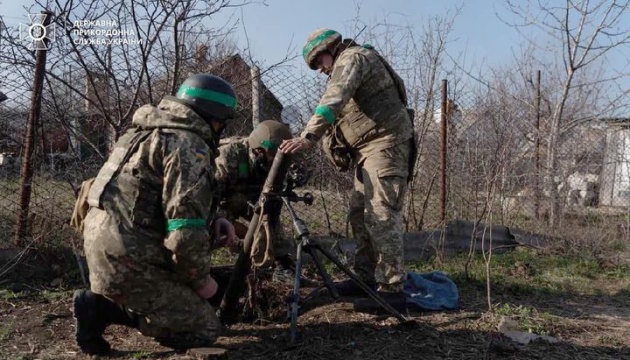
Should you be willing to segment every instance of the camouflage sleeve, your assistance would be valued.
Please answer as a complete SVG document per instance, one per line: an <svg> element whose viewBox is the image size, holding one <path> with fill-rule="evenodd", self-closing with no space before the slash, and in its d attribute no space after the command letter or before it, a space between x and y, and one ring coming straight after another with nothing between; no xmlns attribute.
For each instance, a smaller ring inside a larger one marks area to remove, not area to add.
<svg viewBox="0 0 630 360"><path fill-rule="evenodd" d="M219 156L215 160L216 169L214 174L217 182L216 194L225 194L229 185L230 179L236 179L238 170L233 164L237 164L238 160L232 150L230 152L231 144L227 144L219 147Z"/></svg>
<svg viewBox="0 0 630 360"><path fill-rule="evenodd" d="M211 247L209 234L206 228L207 221L212 218L212 205L215 188L213 159L211 150L202 139L192 134L184 134L178 137L167 137L163 162L164 176L164 184L162 198L168 232L164 245L173 252L173 259L175 263L175 271L184 279L188 279L194 290L201 287L207 280L210 275L211 255Z"/></svg>
<svg viewBox="0 0 630 360"><path fill-rule="evenodd" d="M334 124L344 107L351 99L354 95L358 87L364 82L368 70L368 62L364 55L353 52L343 53L336 61L332 71L331 78L321 99L315 110L314 114L309 121L301 135L303 137L310 133L316 136L318 139L322 137L326 130L330 125Z"/></svg>

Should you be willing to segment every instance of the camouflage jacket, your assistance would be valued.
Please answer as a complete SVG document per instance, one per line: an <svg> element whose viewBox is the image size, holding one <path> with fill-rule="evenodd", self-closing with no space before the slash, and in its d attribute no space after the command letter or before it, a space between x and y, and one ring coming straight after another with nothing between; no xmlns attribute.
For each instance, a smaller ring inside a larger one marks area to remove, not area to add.
<svg viewBox="0 0 630 360"><path fill-rule="evenodd" d="M352 46L341 52L336 59L326 89L304 131L301 136L311 133L320 139L331 125L338 123L347 142L364 158L374 153L410 139L413 134L413 127L397 86L383 60L375 50L358 46ZM402 86L402 80L395 74Z"/></svg>
<svg viewBox="0 0 630 360"><path fill-rule="evenodd" d="M256 203L259 197L268 174L268 170L256 166L254 158L250 150L246 137L231 137L221 140L218 150L218 155L215 160L216 166L215 178L218 184L217 190L217 194L227 218L232 219L242 217L249 220L252 214L247 202Z"/></svg>
<svg viewBox="0 0 630 360"><path fill-rule="evenodd" d="M137 110L132 120L132 126L119 139L106 163L101 169L88 195L88 203L105 211L118 225L114 228L106 228L102 226L95 231L112 233L111 240L97 240L101 243L91 247L109 255L102 260L116 262L116 266L101 265L106 269L117 269L145 263L173 269L178 276L195 288L204 283L210 272L210 244L207 224L214 216L212 209L216 183L214 179L214 155L216 151L212 130L208 124L189 108L167 97L157 107L146 105ZM102 234L97 236L84 233L85 238L103 239Z"/></svg>

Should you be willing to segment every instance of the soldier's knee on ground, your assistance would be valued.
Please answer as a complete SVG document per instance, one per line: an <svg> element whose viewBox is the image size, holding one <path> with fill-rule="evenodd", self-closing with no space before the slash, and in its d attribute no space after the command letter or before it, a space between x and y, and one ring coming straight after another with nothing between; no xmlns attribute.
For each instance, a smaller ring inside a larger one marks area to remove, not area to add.
<svg viewBox="0 0 630 360"><path fill-rule="evenodd" d="M218 334L216 333L206 333L204 332L198 333L192 332L194 333L176 333L168 336L155 338L161 345L180 351L186 350L191 348L208 347L212 346L216 341Z"/></svg>
<svg viewBox="0 0 630 360"><path fill-rule="evenodd" d="M173 328L162 328L158 329L145 322L141 323L139 329L144 335L154 337L161 345L172 348L176 350L184 350L192 348L212 346L221 332L222 326L216 316L205 324L197 329L186 331L178 331L183 327L191 328L183 323L182 319L173 319Z"/></svg>

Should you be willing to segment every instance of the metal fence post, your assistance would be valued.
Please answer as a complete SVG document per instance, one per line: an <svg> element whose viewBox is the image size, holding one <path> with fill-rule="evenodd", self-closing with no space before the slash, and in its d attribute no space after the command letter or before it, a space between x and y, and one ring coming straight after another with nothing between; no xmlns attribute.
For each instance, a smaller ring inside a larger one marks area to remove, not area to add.
<svg viewBox="0 0 630 360"><path fill-rule="evenodd" d="M22 158L20 182L20 208L15 229L14 240L15 245L19 247L23 246L23 238L27 235L26 233L32 188L33 172L33 156L36 146L35 138L37 131L36 127L39 122L41 113L41 104L43 85L45 74L47 49L38 48L36 52L35 70L30 112L28 116L26 128L24 150L22 154ZM43 27L48 26L51 22L53 14L48 11L42 11L46 16L43 22ZM46 38L43 40L48 48L49 39Z"/></svg>
<svg viewBox="0 0 630 360"><path fill-rule="evenodd" d="M540 124L541 112L540 108L541 98L541 72L539 69L537 72L536 85L536 128L535 151L535 167L536 171L535 176L535 213L535 218L539 220L541 218L540 207L541 196L540 181Z"/></svg>
<svg viewBox="0 0 630 360"><path fill-rule="evenodd" d="M448 103L447 98L448 80L442 80L441 116L441 128L440 135L441 139L440 144L440 174L441 172L440 201L441 209L440 216L440 220L444 226L446 223L446 186L447 182L446 175L447 142L447 109Z"/></svg>
<svg viewBox="0 0 630 360"><path fill-rule="evenodd" d="M255 128L260 122L261 101L260 100L260 69L255 65L251 67L252 89L252 126Z"/></svg>

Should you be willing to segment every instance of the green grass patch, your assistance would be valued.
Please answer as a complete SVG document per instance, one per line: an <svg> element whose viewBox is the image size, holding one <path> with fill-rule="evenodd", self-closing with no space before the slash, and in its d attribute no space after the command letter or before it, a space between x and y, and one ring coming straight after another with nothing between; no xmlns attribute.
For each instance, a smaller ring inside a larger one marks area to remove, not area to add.
<svg viewBox="0 0 630 360"><path fill-rule="evenodd" d="M235 264L239 254L233 254L228 248L224 247L220 247L212 251L212 265L231 265Z"/></svg>
<svg viewBox="0 0 630 360"><path fill-rule="evenodd" d="M553 325L553 321L556 317L546 312L542 312L530 306L516 305L508 303L505 303L495 306L494 310L495 314L509 317L516 320L518 325L518 330L541 335L552 335L549 329L551 329Z"/></svg>
<svg viewBox="0 0 630 360"><path fill-rule="evenodd" d="M598 336L597 339L598 343L599 343L606 346L620 346L624 345L623 341L616 337L612 336L602 335L603 336Z"/></svg>
<svg viewBox="0 0 630 360"><path fill-rule="evenodd" d="M8 341L11 335L13 326L13 321L1 324L0 325L0 342Z"/></svg>
<svg viewBox="0 0 630 360"><path fill-rule="evenodd" d="M4 301L9 301L16 298L20 297L20 293L16 292L6 289L0 289L0 299Z"/></svg>
<svg viewBox="0 0 630 360"><path fill-rule="evenodd" d="M55 303L59 301L68 296L66 291L58 291L44 290L38 293L38 295L43 299L44 299L50 303Z"/></svg>
<svg viewBox="0 0 630 360"><path fill-rule="evenodd" d="M610 294L609 284L617 282L623 282L630 278L630 266L620 265L607 267L593 257L570 257L561 255L541 254L533 250L524 248L502 254L493 254L490 267L491 283L493 292L519 296L547 296L562 293L570 293L576 295L597 295ZM475 254L466 273L464 267L466 260L466 255L462 254L440 261L421 261L408 265L409 270L419 272L425 272L438 270L446 273L463 289L470 290L485 291L486 285L486 264L481 255Z"/></svg>

